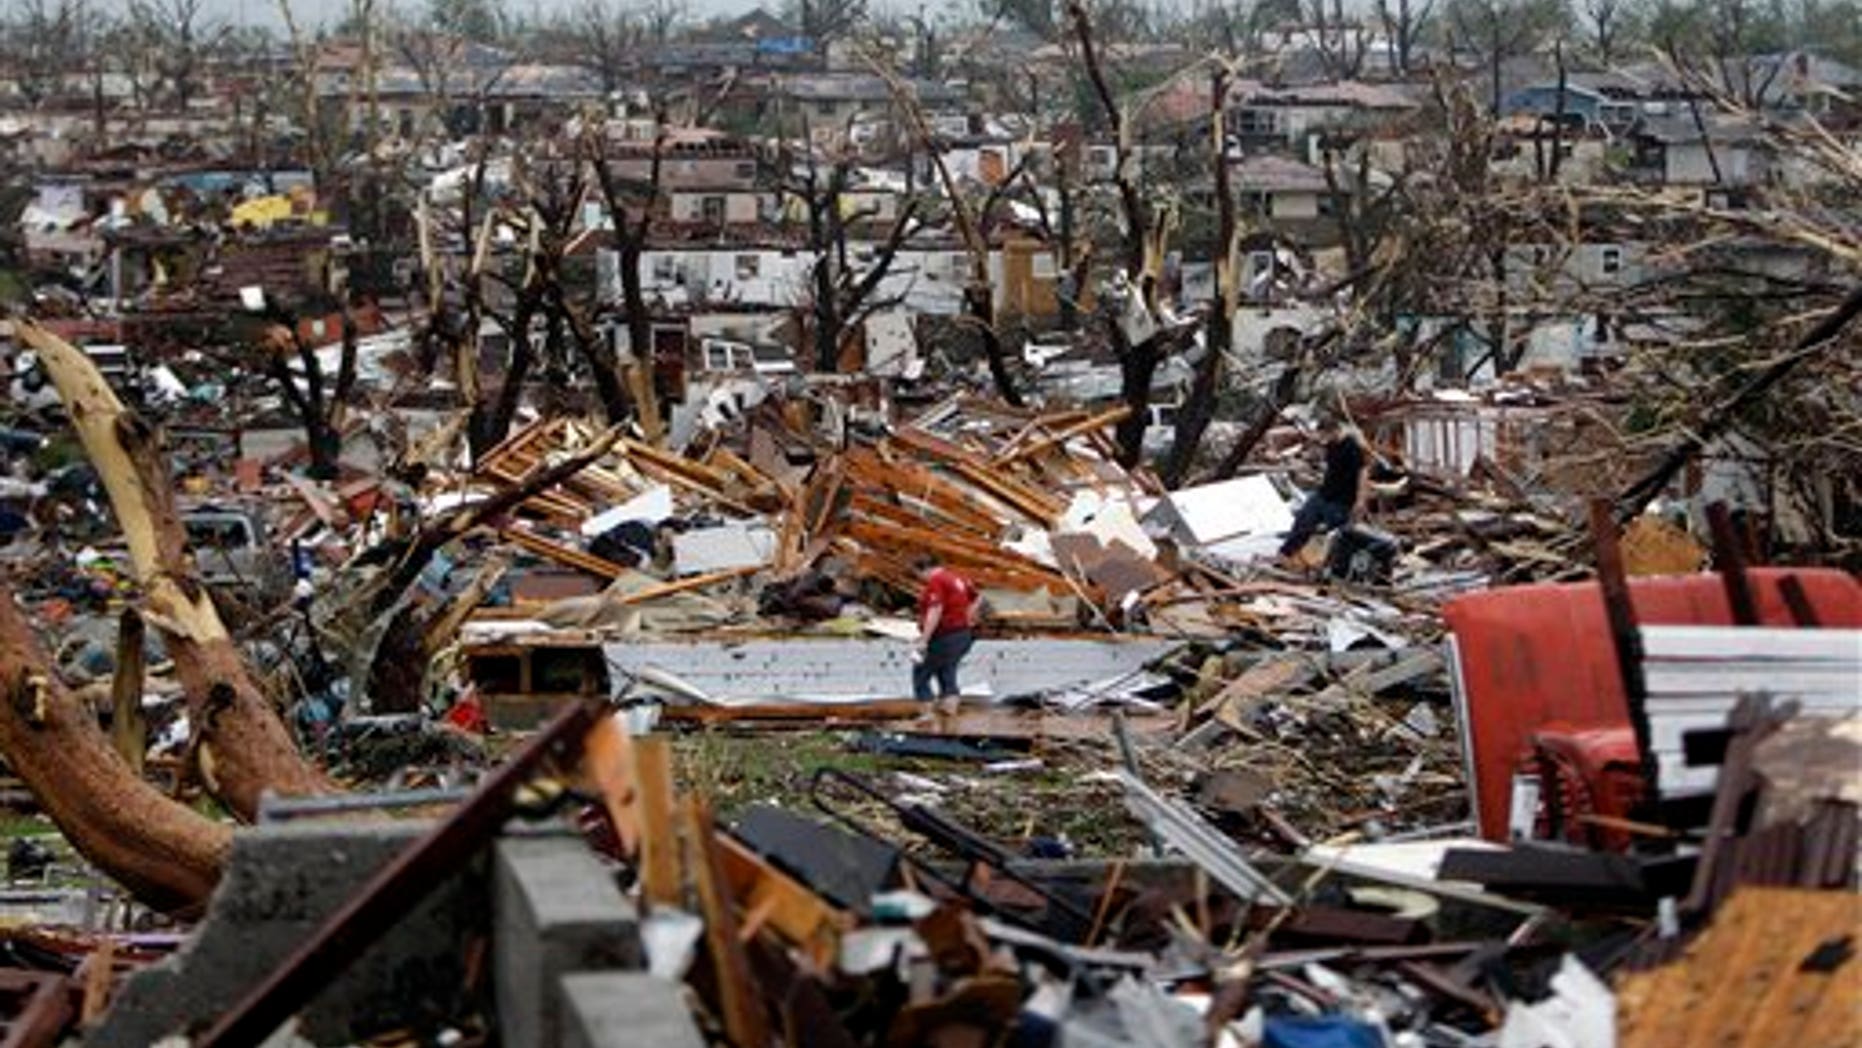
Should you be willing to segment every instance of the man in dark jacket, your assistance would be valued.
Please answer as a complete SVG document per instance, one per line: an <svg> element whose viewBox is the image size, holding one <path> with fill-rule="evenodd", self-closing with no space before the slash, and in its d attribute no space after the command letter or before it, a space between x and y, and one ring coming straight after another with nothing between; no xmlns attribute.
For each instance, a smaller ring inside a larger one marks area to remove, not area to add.
<svg viewBox="0 0 1862 1048"><path fill-rule="evenodd" d="M1357 433L1332 416L1321 423L1320 434L1326 441L1326 462L1324 475L1319 487L1309 494L1296 513L1293 524L1279 551L1283 560L1295 556L1321 527L1334 531L1348 525L1359 507L1367 486L1370 458Z"/></svg>

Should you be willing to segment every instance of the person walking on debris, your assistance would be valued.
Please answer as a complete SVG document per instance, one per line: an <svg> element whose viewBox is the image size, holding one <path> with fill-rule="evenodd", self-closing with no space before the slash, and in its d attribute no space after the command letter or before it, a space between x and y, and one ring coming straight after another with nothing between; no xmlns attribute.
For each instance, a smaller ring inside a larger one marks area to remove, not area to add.
<svg viewBox="0 0 1862 1048"><path fill-rule="evenodd" d="M1308 495L1297 512L1292 526L1279 550L1281 559L1289 560L1296 556L1321 527L1336 531L1348 525L1360 507L1361 500L1367 489L1370 458L1359 435L1335 416L1327 415L1320 424L1319 435L1326 440L1326 462L1324 475L1319 488Z"/></svg>
<svg viewBox="0 0 1862 1048"><path fill-rule="evenodd" d="M974 643L973 620L978 593L971 582L929 554L915 560L914 566L923 584L918 600L919 636L914 648L912 678L914 697L920 701L930 701L932 680L938 684L939 713L955 713L960 699L958 667Z"/></svg>

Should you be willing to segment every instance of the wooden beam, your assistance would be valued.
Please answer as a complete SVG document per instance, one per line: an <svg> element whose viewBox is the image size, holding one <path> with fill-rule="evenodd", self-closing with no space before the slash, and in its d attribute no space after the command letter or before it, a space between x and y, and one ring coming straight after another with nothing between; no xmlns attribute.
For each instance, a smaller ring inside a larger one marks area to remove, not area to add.
<svg viewBox="0 0 1862 1048"><path fill-rule="evenodd" d="M764 1048L771 1042L768 1016L739 933L739 922L717 838L718 834L708 807L698 798L687 798L683 807L683 822L697 883L700 909L705 925L705 942L715 977L718 1007L728 1039L739 1048Z"/></svg>
<svg viewBox="0 0 1862 1048"><path fill-rule="evenodd" d="M1642 663L1644 656L1627 577L1625 573L1611 500L1599 497L1590 503L1590 522L1596 557L1598 577L1630 723L1636 739L1641 774L1644 786L1642 805L1653 804L1657 798L1657 771L1647 707L1647 692Z"/></svg>
<svg viewBox="0 0 1862 1048"><path fill-rule="evenodd" d="M544 538L519 527L506 527L499 532L502 538L523 549L557 563L583 571L611 581L623 575L627 569L623 566L590 553Z"/></svg>
<svg viewBox="0 0 1862 1048"><path fill-rule="evenodd" d="M838 955L840 935L856 926L852 915L830 904L806 886L777 869L727 833L719 833L715 842L732 892L749 913L761 913L761 922L804 952L822 972L831 970Z"/></svg>
<svg viewBox="0 0 1862 1048"><path fill-rule="evenodd" d="M1706 511L1712 535L1715 567L1723 581L1734 625L1755 626L1761 624L1756 600L1747 571L1743 540L1725 503L1716 501L1708 506Z"/></svg>
<svg viewBox="0 0 1862 1048"><path fill-rule="evenodd" d="M902 699L836 703L769 703L726 706L697 704L664 707L661 717L668 722L710 724L744 721L804 721L818 724L831 721L897 720L918 716L925 711L925 704Z"/></svg>
<svg viewBox="0 0 1862 1048"><path fill-rule="evenodd" d="M681 868L681 851L674 821L675 799L670 741L663 736L651 735L635 740L634 758L642 888L649 906L679 906L683 904L684 880Z"/></svg>
<svg viewBox="0 0 1862 1048"><path fill-rule="evenodd" d="M1821 626L1821 619L1798 575L1787 575L1779 581L1779 591L1796 625L1803 628L1815 628Z"/></svg>
<svg viewBox="0 0 1862 1048"><path fill-rule="evenodd" d="M621 605L629 605L647 602L749 576L765 570L764 566L750 565L709 572L651 586L619 597L614 603Z"/></svg>
<svg viewBox="0 0 1862 1048"><path fill-rule="evenodd" d="M1062 445L1076 437L1114 425L1124 420L1131 412L1130 404L1122 405L1075 423L1046 436L1029 442L1014 450L997 456L993 463L999 467L1004 467Z"/></svg>

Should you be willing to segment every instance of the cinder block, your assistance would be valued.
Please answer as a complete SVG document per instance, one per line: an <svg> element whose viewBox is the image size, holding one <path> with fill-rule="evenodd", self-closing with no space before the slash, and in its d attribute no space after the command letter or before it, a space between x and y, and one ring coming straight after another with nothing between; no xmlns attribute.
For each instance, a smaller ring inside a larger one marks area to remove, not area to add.
<svg viewBox="0 0 1862 1048"><path fill-rule="evenodd" d="M562 1027L561 1048L705 1048L706 1044L677 984L645 973L623 972L583 972L562 976L559 985Z"/></svg>
<svg viewBox="0 0 1862 1048"><path fill-rule="evenodd" d="M564 833L544 836L506 837L495 848L493 883L493 941L495 994L502 1043L517 1048L555 1048L560 1042L557 982L565 973L640 968L642 955L637 911L618 889L611 871L604 867L579 836Z"/></svg>
<svg viewBox="0 0 1862 1048"><path fill-rule="evenodd" d="M192 939L172 958L136 974L127 982L98 1028L83 1039L91 1048L145 1048L168 1035L220 1015L287 956L391 858L429 828L425 822L302 821L240 829L236 834L226 873ZM465 1000L464 943L486 930L484 884L471 862L425 898L316 997L301 1017L300 1035L317 1044L351 1044L387 1030L423 1025L460 1014Z"/></svg>

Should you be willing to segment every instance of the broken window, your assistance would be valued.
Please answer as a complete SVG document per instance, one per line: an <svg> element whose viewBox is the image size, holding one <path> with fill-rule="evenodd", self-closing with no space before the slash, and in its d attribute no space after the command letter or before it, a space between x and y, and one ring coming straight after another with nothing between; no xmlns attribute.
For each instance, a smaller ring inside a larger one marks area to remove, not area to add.
<svg viewBox="0 0 1862 1048"><path fill-rule="evenodd" d="M1279 112L1271 109L1242 109L1238 115L1236 122L1236 131L1245 136L1271 136L1279 133Z"/></svg>
<svg viewBox="0 0 1862 1048"><path fill-rule="evenodd" d="M752 254L740 254L735 257L735 275L737 280L748 280L758 278L760 271L760 259L758 255Z"/></svg>
<svg viewBox="0 0 1862 1048"><path fill-rule="evenodd" d="M748 370L753 367L755 358L753 348L743 344L720 340L706 340L703 346L706 369L712 371L727 371Z"/></svg>
<svg viewBox="0 0 1862 1048"><path fill-rule="evenodd" d="M1603 247L1600 254L1600 271L1606 275L1614 275L1621 272L1623 260L1622 247L1612 245Z"/></svg>

